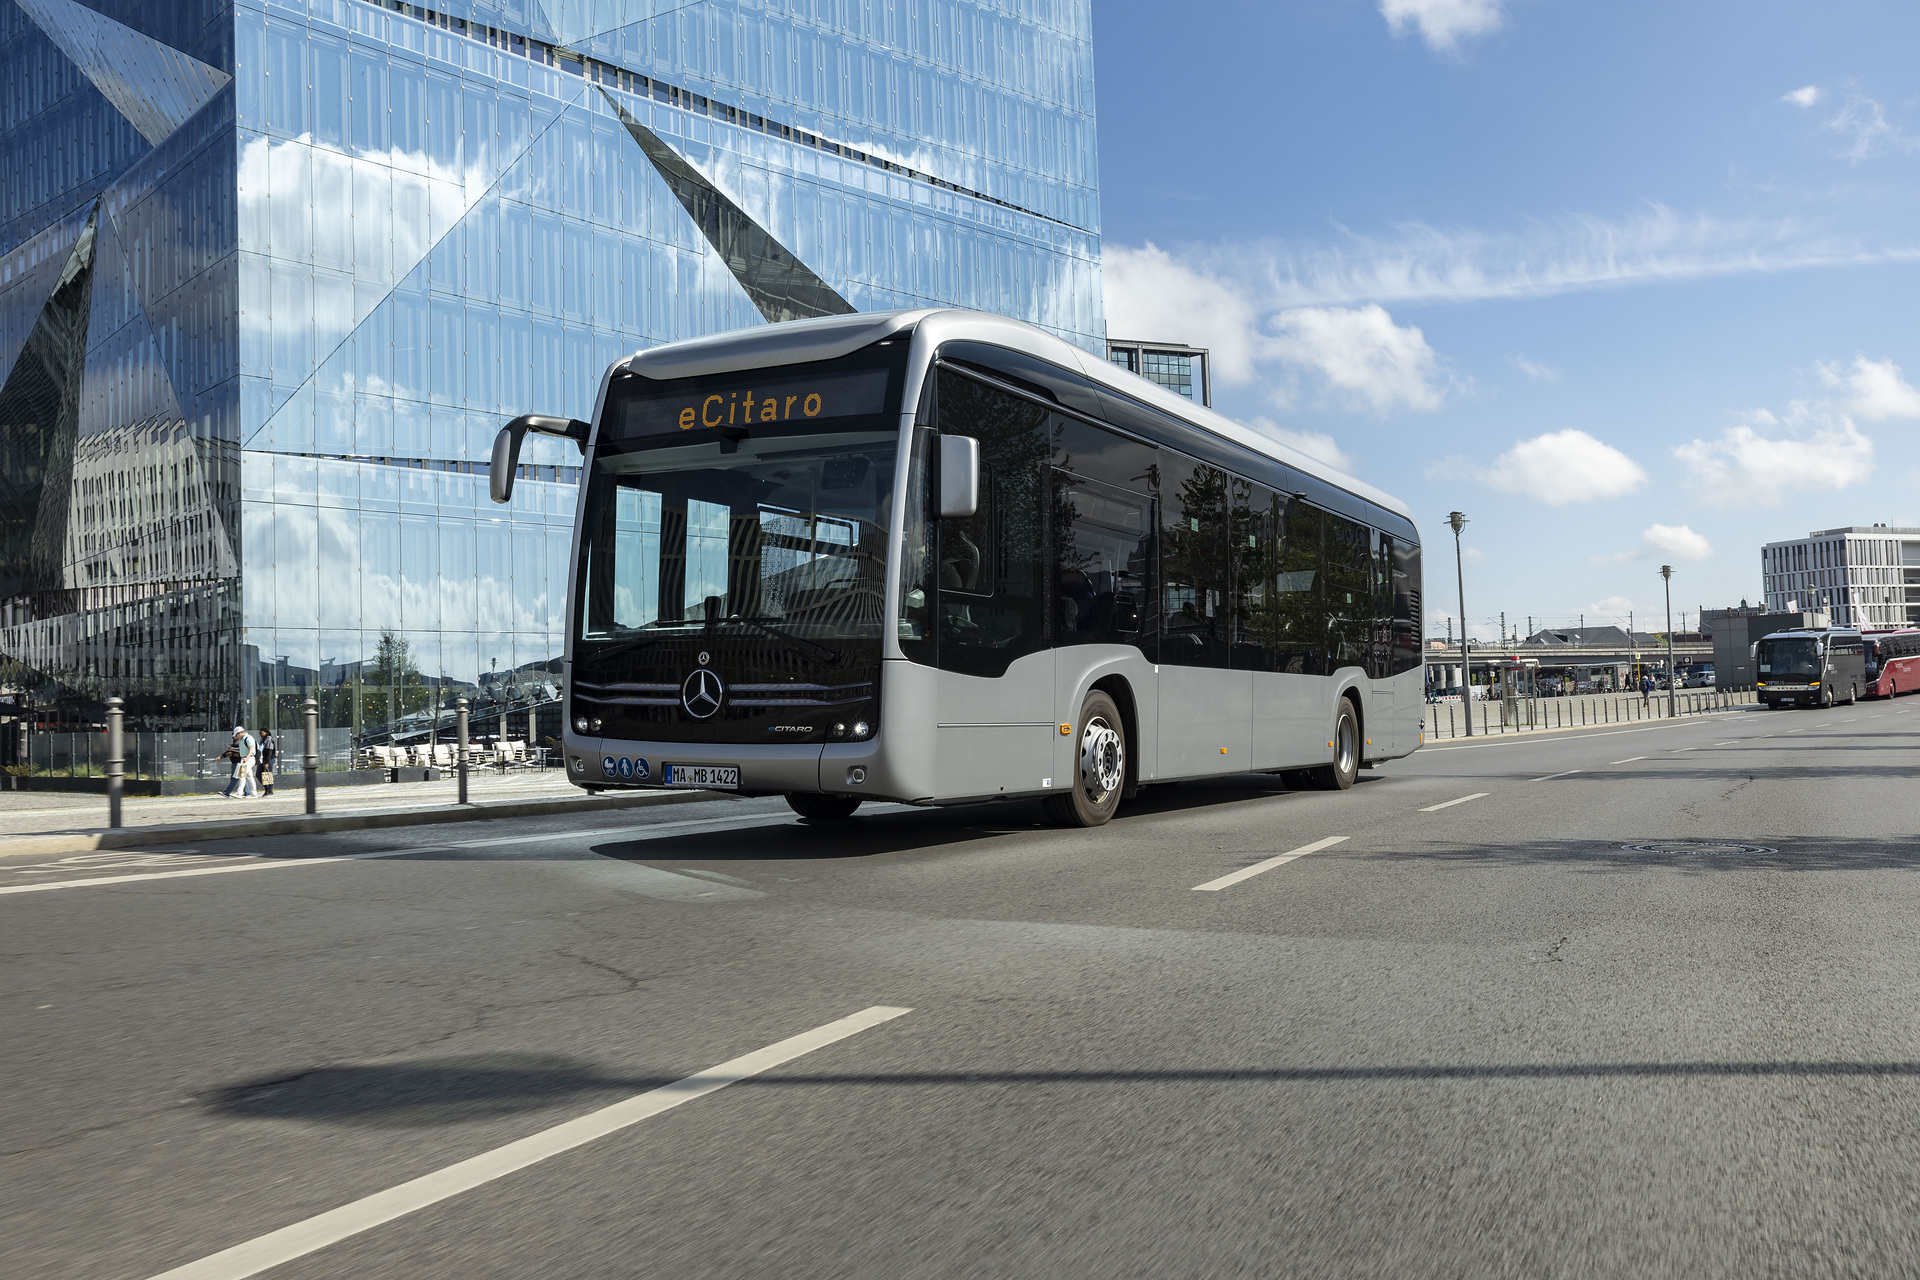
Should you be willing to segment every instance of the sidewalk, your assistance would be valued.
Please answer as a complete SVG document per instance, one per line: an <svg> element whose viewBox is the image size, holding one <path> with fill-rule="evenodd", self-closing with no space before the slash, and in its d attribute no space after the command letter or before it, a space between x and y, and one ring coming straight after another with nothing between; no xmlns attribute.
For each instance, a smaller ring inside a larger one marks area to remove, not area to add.
<svg viewBox="0 0 1920 1280"><path fill-rule="evenodd" d="M1646 700L1637 692L1519 700L1507 713L1518 712L1519 722L1503 722L1503 704L1498 701L1476 701L1470 704L1473 718L1472 735L1467 735L1466 706L1457 700L1428 705L1424 738L1429 743L1459 737L1498 737L1504 734L1536 733L1668 719L1668 691L1658 691ZM1751 691L1682 690L1672 696L1678 719L1756 709L1758 697Z"/></svg>
<svg viewBox="0 0 1920 1280"><path fill-rule="evenodd" d="M273 796L231 801L217 795L124 798L122 828L109 829L106 797L73 793L0 791L0 857L78 852L171 843L581 812L714 799L713 793L653 791L587 795L557 770L469 776L469 805L457 805L457 780L319 788L317 816L305 815L305 792L299 775L284 775Z"/></svg>

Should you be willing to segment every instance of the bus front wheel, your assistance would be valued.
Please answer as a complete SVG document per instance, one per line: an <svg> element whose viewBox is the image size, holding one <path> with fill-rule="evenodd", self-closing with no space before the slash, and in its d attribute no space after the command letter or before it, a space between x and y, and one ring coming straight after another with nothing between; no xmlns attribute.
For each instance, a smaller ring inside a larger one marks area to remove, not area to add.
<svg viewBox="0 0 1920 1280"><path fill-rule="evenodd" d="M1360 761L1359 726L1353 703L1343 696L1339 701L1332 742L1335 754L1333 763L1313 770L1312 775L1317 788L1330 790L1351 788L1356 782Z"/></svg>
<svg viewBox="0 0 1920 1280"><path fill-rule="evenodd" d="M861 804L861 800L855 797L814 793L786 793L785 799L792 810L802 818L821 820L840 820L850 818Z"/></svg>
<svg viewBox="0 0 1920 1280"><path fill-rule="evenodd" d="M1106 693L1096 690L1086 696L1079 719L1079 748L1075 759L1073 784L1067 793L1050 796L1043 801L1049 820L1060 826L1091 827L1105 824L1116 812L1126 781L1127 768L1125 727L1116 705Z"/></svg>

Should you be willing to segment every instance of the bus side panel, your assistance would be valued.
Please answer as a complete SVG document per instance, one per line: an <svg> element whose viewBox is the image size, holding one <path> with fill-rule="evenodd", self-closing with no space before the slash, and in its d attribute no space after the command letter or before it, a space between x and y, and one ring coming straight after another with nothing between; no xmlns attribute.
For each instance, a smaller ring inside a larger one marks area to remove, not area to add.
<svg viewBox="0 0 1920 1280"><path fill-rule="evenodd" d="M1394 720L1391 752L1380 752L1376 758L1397 758L1409 755L1419 747L1425 722L1425 675L1423 666L1392 676L1389 682L1394 689Z"/></svg>
<svg viewBox="0 0 1920 1280"><path fill-rule="evenodd" d="M1077 716L1093 683L1114 676L1124 681L1132 697L1134 722L1128 743L1136 776L1141 781L1151 781L1159 771L1157 740L1158 679L1153 665L1137 647L1114 644L1067 645L1055 650L1057 691L1054 702L1061 723L1072 723L1075 733L1056 736L1054 773L1056 789L1077 777L1080 721Z"/></svg>
<svg viewBox="0 0 1920 1280"><path fill-rule="evenodd" d="M947 798L968 798L1006 793L1024 793L1071 785L1054 773L1054 738L1058 736L1054 702L1055 650L1048 649L1018 657L1000 677L981 677L939 670L931 706L936 724L935 751L936 795ZM925 717L926 704L918 712Z"/></svg>
<svg viewBox="0 0 1920 1280"><path fill-rule="evenodd" d="M1368 679L1361 682L1363 705L1369 707L1363 726L1362 755L1365 760L1383 759L1397 754L1397 717L1398 695L1396 682L1390 679Z"/></svg>
<svg viewBox="0 0 1920 1280"><path fill-rule="evenodd" d="M1252 768L1252 674L1248 671L1163 664L1160 668L1159 777L1165 779L1245 772Z"/></svg>
<svg viewBox="0 0 1920 1280"><path fill-rule="evenodd" d="M1324 744L1328 709L1326 705L1330 682L1324 677L1292 673L1254 672L1253 679L1252 769L1290 768L1325 762L1330 756Z"/></svg>
<svg viewBox="0 0 1920 1280"><path fill-rule="evenodd" d="M941 672L901 658L883 661L879 728L874 740L863 743L826 743L819 760L819 786L821 790L904 800L931 800L941 788L936 766L937 731L928 710L935 705ZM848 785L846 770L855 765L866 765L869 772L865 786Z"/></svg>

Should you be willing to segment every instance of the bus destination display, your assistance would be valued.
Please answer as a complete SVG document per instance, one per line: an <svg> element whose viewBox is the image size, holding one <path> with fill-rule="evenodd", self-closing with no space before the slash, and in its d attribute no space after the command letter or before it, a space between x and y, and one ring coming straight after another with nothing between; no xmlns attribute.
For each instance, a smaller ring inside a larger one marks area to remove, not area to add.
<svg viewBox="0 0 1920 1280"><path fill-rule="evenodd" d="M749 375L699 380L670 391L641 390L630 394L620 405L616 420L621 438L631 438L705 429L799 423L873 415L883 411L889 378L886 368L778 377L778 370L761 370Z"/></svg>

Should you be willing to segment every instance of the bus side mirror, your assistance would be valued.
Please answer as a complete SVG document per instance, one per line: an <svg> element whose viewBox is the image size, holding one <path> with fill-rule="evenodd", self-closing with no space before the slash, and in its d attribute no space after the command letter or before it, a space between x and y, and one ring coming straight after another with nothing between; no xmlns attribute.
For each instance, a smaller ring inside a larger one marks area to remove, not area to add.
<svg viewBox="0 0 1920 1280"><path fill-rule="evenodd" d="M944 519L969 517L978 510L980 470L978 439L956 436L941 436L940 441L940 487L938 517Z"/></svg>
<svg viewBox="0 0 1920 1280"><path fill-rule="evenodd" d="M493 502L503 504L510 502L521 448L525 436L529 431L572 439L584 455L591 425L580 420L542 415L526 414L514 418L501 429L494 442L489 471L490 496Z"/></svg>

